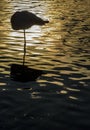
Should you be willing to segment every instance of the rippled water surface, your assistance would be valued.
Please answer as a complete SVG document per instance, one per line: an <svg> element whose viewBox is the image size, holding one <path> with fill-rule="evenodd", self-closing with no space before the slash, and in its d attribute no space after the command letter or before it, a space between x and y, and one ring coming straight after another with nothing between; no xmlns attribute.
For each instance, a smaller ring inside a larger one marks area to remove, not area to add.
<svg viewBox="0 0 90 130"><path fill-rule="evenodd" d="M88 0L1 0L0 3L0 130L48 130L90 130L90 1ZM11 28L10 19L13 13L19 10L27 10L32 12L44 19L48 19L50 22L43 26L34 26L26 30L27 40L27 47L26 62L25 64L32 68L40 69L46 71L47 73L42 75L38 78L36 82L26 82L28 83L17 82L10 79L10 70L11 64L17 63L18 64L22 64L23 52L23 30L16 31Z"/></svg>

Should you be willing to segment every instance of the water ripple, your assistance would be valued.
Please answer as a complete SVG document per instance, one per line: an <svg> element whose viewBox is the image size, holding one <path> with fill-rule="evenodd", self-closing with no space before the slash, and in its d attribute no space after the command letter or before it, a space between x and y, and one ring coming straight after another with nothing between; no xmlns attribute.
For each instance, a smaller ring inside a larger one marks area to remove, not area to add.
<svg viewBox="0 0 90 130"><path fill-rule="evenodd" d="M89 115L90 111L90 48L90 43L89 33L90 29L89 8L89 0L78 0L70 0L69 5L67 0L49 0L51 1L46 0L40 1L36 0L34 1L24 0L20 1L14 0L3 1L1 0L0 7L0 70L0 127L2 130L9 129L21 130L26 129L53 129L51 130L58 129L81 130L90 129L90 119ZM34 26L26 31L27 43L26 65L33 68L40 69L46 72L46 73L39 77L36 82L26 82L28 83L17 82L10 79L10 72L11 64L17 63L18 64L22 64L23 52L23 30L18 31L12 30L10 22L10 18L13 13L18 10L26 10L31 11L35 13L43 18L47 18L50 22L45 26L41 27Z"/></svg>

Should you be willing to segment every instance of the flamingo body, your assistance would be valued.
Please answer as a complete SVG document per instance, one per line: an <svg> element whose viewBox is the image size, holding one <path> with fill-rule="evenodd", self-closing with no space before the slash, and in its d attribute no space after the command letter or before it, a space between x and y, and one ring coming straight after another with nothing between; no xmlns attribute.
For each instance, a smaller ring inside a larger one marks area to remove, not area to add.
<svg viewBox="0 0 90 130"><path fill-rule="evenodd" d="M34 14L30 12L26 11L19 11L21 12L18 11L14 13L11 18L11 24L13 29L16 30L23 29L27 29L32 26L35 25L45 25L43 24L48 23L48 21L44 21L44 20L38 17Z"/></svg>

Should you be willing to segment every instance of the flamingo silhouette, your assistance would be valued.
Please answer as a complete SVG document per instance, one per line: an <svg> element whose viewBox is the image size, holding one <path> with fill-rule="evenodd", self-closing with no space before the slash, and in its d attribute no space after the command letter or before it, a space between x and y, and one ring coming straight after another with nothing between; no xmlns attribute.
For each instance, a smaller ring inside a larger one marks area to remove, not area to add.
<svg viewBox="0 0 90 130"><path fill-rule="evenodd" d="M23 29L24 31L24 51L23 60L23 65L13 64L11 66L11 71L10 76L11 74L11 79L18 81L25 82L29 81L33 81L37 79L42 73L45 73L41 70L40 70L29 68L28 67L24 65L25 63L26 47L26 39L25 30L29 28L34 25L43 25L49 22L50 21L46 21L42 19L39 17L38 17L34 14L30 12L26 11L18 11L14 13L11 17L11 25L14 30L18 30Z"/></svg>
<svg viewBox="0 0 90 130"><path fill-rule="evenodd" d="M46 21L44 20L32 13L27 11L18 11L14 13L11 18L11 25L14 30L18 30L23 29L24 31L24 49L23 62L23 66L25 62L26 48L26 40L25 29L27 29L34 25L44 25L50 21Z"/></svg>

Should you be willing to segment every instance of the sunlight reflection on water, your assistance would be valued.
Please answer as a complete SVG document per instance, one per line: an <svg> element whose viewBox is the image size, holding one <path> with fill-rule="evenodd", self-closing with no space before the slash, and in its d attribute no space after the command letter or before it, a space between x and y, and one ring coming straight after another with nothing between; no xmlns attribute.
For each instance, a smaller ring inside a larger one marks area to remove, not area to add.
<svg viewBox="0 0 90 130"><path fill-rule="evenodd" d="M70 0L69 5L67 0L41 0L37 0L33 1L25 0L19 1L21 0L1 0L0 7L0 98L3 100L0 102L0 106L2 106L0 113L0 118L6 123L5 127L1 121L2 130L7 129L7 126L17 126L16 130L20 128L20 130L28 124L27 128L32 128L29 126L29 122L35 123L34 128L49 129L64 129L69 128L70 130L80 128L80 130L83 130L90 127L90 120L89 116L90 108L90 86L90 44L89 46L90 39L89 34L90 28L89 24L90 20L89 15L89 0L78 0ZM45 19L49 19L50 22L44 26L34 26L26 31L27 42L27 46L26 65L33 68L44 70L46 73L39 77L36 82L30 82L24 83L12 81L10 78L10 70L11 64L15 63L22 64L23 50L23 43L24 45L23 36L23 30L16 31L11 28L10 19L12 14L18 10L26 10L31 11L41 17ZM10 117L7 123L3 117ZM17 125L17 122L21 122L21 126ZM22 120L24 120L25 126L23 126ZM8 124L9 121L14 125ZM37 122L41 122L41 126ZM9 114L11 110L11 115ZM19 111L21 113L18 115ZM14 119L11 121L12 117ZM48 124L46 127L46 123Z"/></svg>
<svg viewBox="0 0 90 130"><path fill-rule="evenodd" d="M78 41L79 37L82 37L83 40L83 35L85 35L84 38L89 35L88 34L88 27L87 23L88 19L85 15L82 17L83 12L86 7L81 11L81 15L78 19L79 6L77 7L78 9L77 11L73 9L77 6L72 1L71 4L71 9L69 4L67 7L67 1L63 6L62 3L58 4L53 1L49 2L49 1L46 2L46 6L43 6L44 1L43 0L40 4L41 12L38 12L38 15L44 14L51 20L49 24L47 25L42 27L34 26L32 28L27 30L27 53L26 64L32 67L43 69L51 71L54 70L59 72L59 74L66 75L70 76L71 80L78 80L89 79L90 77L87 66L90 62L88 58L89 56L87 53L89 52L88 47L88 43L83 46L87 46L84 49L83 47ZM10 24L10 19L11 13L8 9L12 10L13 7L16 7L13 9L17 10L21 10L25 8L30 11L29 7L29 5L24 6L24 2L28 4L28 1L23 1L22 4L19 0L17 6L15 5L17 1L12 1L11 4L8 0L4 6L9 8L6 8L6 14L8 14L6 18L3 17L3 13L1 10L1 19L4 19L5 26L1 25L4 23L1 24L0 29L4 32L0 33L1 37L1 43L2 41L1 47L1 61L5 61L6 65L10 65L8 63L12 64L14 62L22 63L23 49L23 30L21 31L15 31L11 29ZM31 9L34 13L37 9L39 10L38 0L37 2L36 0ZM87 34L83 32L86 30L80 30L85 27L83 26L87 26ZM74 75L73 76L81 74L81 76L77 78L78 77L71 77L72 73ZM78 32L80 31L80 35L76 36L75 28ZM83 25L82 23L83 19L85 19ZM51 10L51 2L53 7ZM58 85L58 81L55 81L57 84ZM84 41L82 41L82 44L84 44ZM11 6L7 6L9 3L10 5ZM83 2L82 1L81 6L82 6ZM0 5L3 7L3 4ZM76 15L76 18L73 17ZM71 11L72 9L72 13L71 15ZM2 58L3 56L4 58L3 60ZM63 81L62 84L64 85ZM7 30L6 28L7 25ZM83 66L80 65L82 64Z"/></svg>

